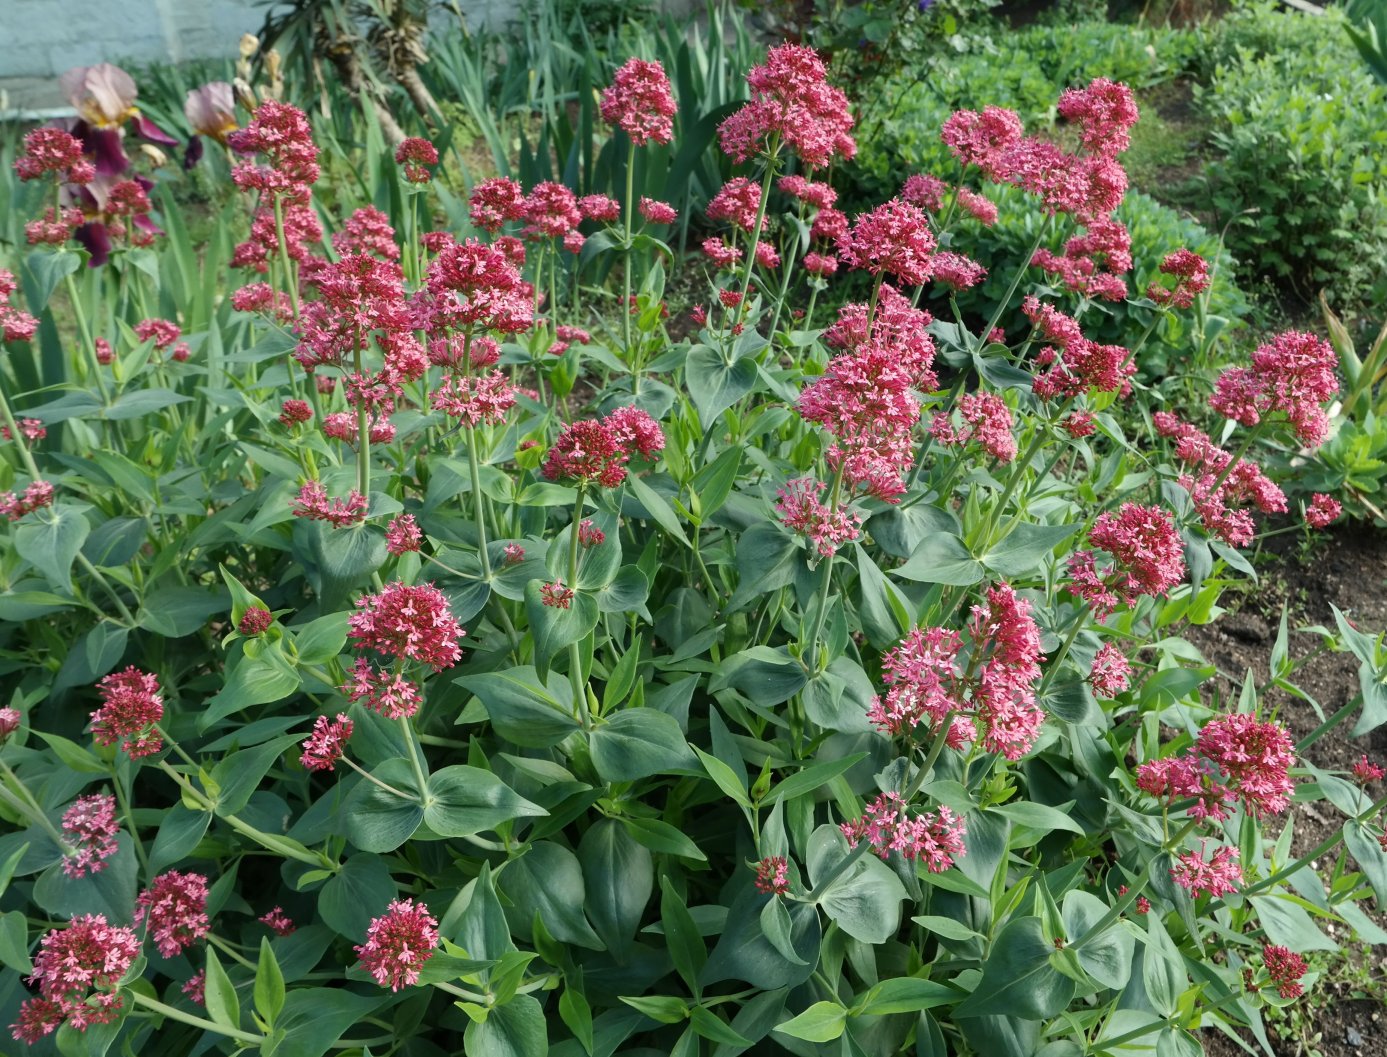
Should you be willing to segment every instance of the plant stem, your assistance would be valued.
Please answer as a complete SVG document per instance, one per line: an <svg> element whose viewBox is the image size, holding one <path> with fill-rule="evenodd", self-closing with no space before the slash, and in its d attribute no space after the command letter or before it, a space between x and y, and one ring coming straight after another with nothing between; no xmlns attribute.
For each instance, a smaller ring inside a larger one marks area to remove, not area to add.
<svg viewBox="0 0 1387 1057"><path fill-rule="evenodd" d="M70 299L85 353L95 374L96 382L104 404L109 402L110 396L100 364L96 358L95 345L82 302L77 290L72 271L64 276L65 286Z"/></svg>
<svg viewBox="0 0 1387 1057"><path fill-rule="evenodd" d="M358 408L357 414L358 436L357 465L358 491L369 503L370 493L370 413L364 400ZM354 352L354 362L355 372L360 377L363 373L363 357L360 345L361 339L358 331Z"/></svg>
<svg viewBox="0 0 1387 1057"><path fill-rule="evenodd" d="M426 770L415 742L413 730L408 716L401 716L400 720L411 765L413 769L420 795L419 802L425 802L428 798L427 788L428 778Z"/></svg>
<svg viewBox="0 0 1387 1057"><path fill-rule="evenodd" d="M276 194L274 198L274 213L276 233L279 253L284 271L284 281L290 298L293 321L297 324L300 316L299 294L293 265L288 249L284 223L283 206L280 196Z"/></svg>
<svg viewBox="0 0 1387 1057"><path fill-rule="evenodd" d="M627 362L633 373L633 386L635 377L632 343L632 327L630 305L632 287L633 251L631 244L633 225L634 197L634 170L636 154L636 142L630 141L628 149L624 210L624 236L626 251L626 256L623 267L623 299L619 309L622 316L624 335L623 347Z"/></svg>
<svg viewBox="0 0 1387 1057"><path fill-rule="evenodd" d="M242 966L253 971L257 970L257 966L238 952L226 941L212 933L208 933L207 938L210 943L223 953Z"/></svg>
<svg viewBox="0 0 1387 1057"><path fill-rule="evenodd" d="M29 818L40 826L66 855L70 850L70 845L37 803L17 775L7 765L1 764L8 778L17 785L24 795L21 796L0 785L0 796L16 810Z"/></svg>
<svg viewBox="0 0 1387 1057"><path fill-rule="evenodd" d="M1228 477L1262 433L1267 425L1267 420L1263 419L1249 431L1245 440L1219 474L1207 493L1212 495L1217 493Z"/></svg>
<svg viewBox="0 0 1387 1057"><path fill-rule="evenodd" d="M419 803L421 798L398 789L379 779L358 765L348 757L342 756L341 760L363 777L385 791L401 799Z"/></svg>
<svg viewBox="0 0 1387 1057"><path fill-rule="evenodd" d="M1157 855L1153 854L1144 865L1140 876L1107 912L1077 940L1068 946L1070 950L1077 950L1100 935L1132 905L1143 892L1149 882L1149 867ZM1172 850L1180 845L1188 834L1198 825L1200 819L1190 818L1176 835L1163 843L1155 854L1160 854Z"/></svg>
<svg viewBox="0 0 1387 1057"><path fill-rule="evenodd" d="M1031 266L1031 261L1047 234L1051 220L1047 214L1041 220L1036 237L1014 274L1007 290L985 326L979 333L979 339L976 348L980 351L989 335L996 327L1001 317L1008 307L1025 273Z"/></svg>
<svg viewBox="0 0 1387 1057"><path fill-rule="evenodd" d="M587 696L587 688L582 672L582 660L578 642L569 645L569 677L573 695L575 714L585 731L591 729L591 719ZM579 534L585 502L585 487L579 486L570 528L567 587L576 593L579 561Z"/></svg>
<svg viewBox="0 0 1387 1057"><path fill-rule="evenodd" d="M480 457L477 449L478 441L478 426L473 426L468 433L468 457L472 494L477 532L479 557L483 581L490 581L492 574L488 551L488 542L486 518L480 479Z"/></svg>
<svg viewBox="0 0 1387 1057"><path fill-rule="evenodd" d="M112 767L112 779L116 797L122 814L129 829L133 845L142 870L146 877L150 877L149 861L135 824L130 799L114 767Z"/></svg>
<svg viewBox="0 0 1387 1057"><path fill-rule="evenodd" d="M1083 606L1074 624L1054 656L1049 662L1036 693L1037 698L1043 698L1046 691L1087 621L1088 615L1088 606Z"/></svg>
<svg viewBox="0 0 1387 1057"><path fill-rule="evenodd" d="M131 996L137 1005L166 1018L201 1029L229 1037L248 1044L257 1046L266 1041L266 1037L219 1024L191 1013L185 1012L148 996L137 990L131 989L123 992Z"/></svg>
<svg viewBox="0 0 1387 1057"><path fill-rule="evenodd" d="M740 289L740 299L736 309L738 318L734 322L739 321L746 308L746 300L756 262L755 253L763 228L768 205L771 183L775 173L780 143L780 136L778 132L772 135L769 148L755 223L747 245L746 256L746 268L744 272Z"/></svg>

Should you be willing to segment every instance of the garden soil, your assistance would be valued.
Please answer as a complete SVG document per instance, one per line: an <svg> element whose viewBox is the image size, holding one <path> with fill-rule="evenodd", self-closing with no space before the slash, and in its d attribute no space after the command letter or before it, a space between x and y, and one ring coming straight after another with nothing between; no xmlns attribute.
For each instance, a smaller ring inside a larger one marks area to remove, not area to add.
<svg viewBox="0 0 1387 1057"><path fill-rule="evenodd" d="M1387 627L1387 534L1356 525L1340 525L1303 551L1297 532L1267 539L1257 587L1244 598L1226 602L1232 611L1214 624L1186 629L1185 635L1219 671L1220 692L1235 699L1249 667L1260 683L1267 679L1267 666L1284 605L1291 630L1289 653L1294 659L1314 654L1290 679L1317 700L1329 716L1358 694L1358 662L1352 654L1319 651L1322 636L1296 630L1316 625L1334 629L1334 606L1364 630L1375 632ZM1387 1004L1380 998L1366 998L1352 985L1331 980L1317 983L1315 992L1302 999L1308 1023L1277 1043L1276 1057L1381 1057L1387 1053ZM1387 725L1357 739L1350 737L1352 718L1307 749L1306 758L1321 769L1345 771L1364 754L1377 761L1387 760ZM1320 804L1297 806L1295 851L1302 855L1340 827L1342 821ZM1320 721L1309 704L1274 690L1263 703L1279 708L1279 716L1298 740L1315 729ZM1358 962L1353 979L1374 979L1380 997L1387 972L1387 952L1380 947L1360 956L1345 947ZM1228 1057L1247 1052L1219 1032L1206 1031L1203 1040L1209 1057ZM1364 907L1381 923L1387 908ZM1318 1034L1313 1050L1305 1047ZM1335 939L1346 939L1341 928Z"/></svg>

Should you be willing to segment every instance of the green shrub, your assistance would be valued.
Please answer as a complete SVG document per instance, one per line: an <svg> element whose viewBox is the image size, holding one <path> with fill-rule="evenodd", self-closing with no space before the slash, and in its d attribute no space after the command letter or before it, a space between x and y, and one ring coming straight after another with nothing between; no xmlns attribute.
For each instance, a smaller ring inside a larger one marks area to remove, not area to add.
<svg viewBox="0 0 1387 1057"><path fill-rule="evenodd" d="M1320 288L1333 287L1338 304L1361 303L1387 290L1381 262L1387 247L1387 132L1381 121L1387 90L1364 70L1341 31L1338 16L1264 15L1236 21L1227 38L1239 42L1236 57L1216 69L1210 87L1196 91L1200 105L1215 122L1213 142L1221 156L1207 167L1213 205L1228 228L1228 243L1250 274L1269 278L1309 301Z"/></svg>

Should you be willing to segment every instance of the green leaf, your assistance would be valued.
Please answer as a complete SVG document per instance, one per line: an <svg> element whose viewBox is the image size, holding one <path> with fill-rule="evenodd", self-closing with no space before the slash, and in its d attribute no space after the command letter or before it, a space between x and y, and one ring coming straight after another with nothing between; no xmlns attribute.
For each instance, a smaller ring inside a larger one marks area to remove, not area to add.
<svg viewBox="0 0 1387 1057"><path fill-rule="evenodd" d="M21 622L73 607L73 602L58 595L41 591L25 591L0 593L0 620L8 622Z"/></svg>
<svg viewBox="0 0 1387 1057"><path fill-rule="evenodd" d="M112 421L120 421L136 419L157 411L162 411L172 406L189 402L192 398L169 389L155 387L128 391L119 395L101 416Z"/></svg>
<svg viewBox="0 0 1387 1057"><path fill-rule="evenodd" d="M718 416L753 390L758 378L757 364L753 358L738 359L729 364L720 351L705 345L697 345L685 360L684 377L685 383L705 430L711 430Z"/></svg>
<svg viewBox="0 0 1387 1057"><path fill-rule="evenodd" d="M630 781L655 774L697 770L698 764L676 720L668 714L649 708L639 708L617 713L593 732L590 743L593 764L599 776L606 782Z"/></svg>
<svg viewBox="0 0 1387 1057"><path fill-rule="evenodd" d="M521 666L501 672L463 675L456 680L457 684L480 699L498 734L512 744L532 748L547 748L560 743L581 726L573 714L572 688L566 677L551 671L542 683L533 666Z"/></svg>
<svg viewBox="0 0 1387 1057"><path fill-rule="evenodd" d="M1380 904L1387 905L1387 852L1382 849L1376 838L1355 819L1349 819L1342 828L1346 845L1375 893Z"/></svg>
<svg viewBox="0 0 1387 1057"><path fill-rule="evenodd" d="M852 853L837 827L825 825L815 830L810 839L808 865L814 900L843 932L864 943L877 944L886 942L900 927L900 903L908 897L905 888L890 867L873 855L860 855L831 881L826 881Z"/></svg>
<svg viewBox="0 0 1387 1057"><path fill-rule="evenodd" d="M352 591L364 585L370 576L384 564L388 556L384 535L379 528L363 523L338 529L321 522L312 522L304 530L307 534L309 553L321 576L321 603L324 609L332 610L341 609Z"/></svg>
<svg viewBox="0 0 1387 1057"><path fill-rule="evenodd" d="M759 919L762 933L774 948L785 960L794 964L807 964L794 948L792 933L793 924L784 903L780 898L773 896L766 901Z"/></svg>
<svg viewBox="0 0 1387 1057"><path fill-rule="evenodd" d="M393 851L408 840L423 822L424 810L420 802L401 798L364 779L356 785L343 807L345 834L359 850L380 853ZM406 793L418 795L413 768L404 758L391 758L373 769L372 773L383 782Z"/></svg>
<svg viewBox="0 0 1387 1057"><path fill-rule="evenodd" d="M284 1005L286 994L284 979L268 937L262 936L260 951L254 987L254 1002L256 1010L262 1020L271 1027Z"/></svg>
<svg viewBox="0 0 1387 1057"><path fill-rule="evenodd" d="M178 863L195 849L207 831L212 816L210 812L192 810L178 803L166 811L160 824L149 858L149 871L151 875L160 873L167 867Z"/></svg>
<svg viewBox="0 0 1387 1057"><path fill-rule="evenodd" d="M319 665L326 664L338 656L345 645L348 628L348 612L338 612L329 614L292 629L298 662L302 664Z"/></svg>
<svg viewBox="0 0 1387 1057"><path fill-rule="evenodd" d="M239 1002L235 988L219 962L215 949L209 946L206 952L205 995L205 1006L210 1019L218 1024L239 1030L240 1020Z"/></svg>
<svg viewBox="0 0 1387 1057"><path fill-rule="evenodd" d="M772 804L781 799L792 800L816 790L850 769L869 755L865 752L858 752L836 759L813 764L788 777L775 786L765 798L762 804Z"/></svg>
<svg viewBox="0 0 1387 1057"><path fill-rule="evenodd" d="M341 988L303 988L289 992L275 1026L276 1043L263 1048L264 1057L323 1057L350 1027L358 1023L389 996L363 996Z"/></svg>
<svg viewBox="0 0 1387 1057"><path fill-rule="evenodd" d="M1159 914L1151 913L1146 916L1147 937L1143 960L1143 988L1155 1011L1162 1016L1173 1017L1179 1008L1178 1003L1187 986L1188 979L1183 958L1166 931Z"/></svg>
<svg viewBox="0 0 1387 1057"><path fill-rule="evenodd" d="M773 706L790 699L808 682L808 676L803 667L781 648L759 645L732 655L724 659L709 686L711 693L730 686L762 706Z"/></svg>
<svg viewBox="0 0 1387 1057"><path fill-rule="evenodd" d="M743 779L728 765L721 760L694 746L694 750L708 775L723 793L745 808L752 807Z"/></svg>
<svg viewBox="0 0 1387 1057"><path fill-rule="evenodd" d="M90 525L80 509L68 504L55 504L50 510L39 512L25 519L14 528L12 537L16 552L46 576L51 586L72 593L71 567L90 531Z"/></svg>
<svg viewBox="0 0 1387 1057"><path fill-rule="evenodd" d="M863 1015L880 1015L917 1012L955 1003L960 997L960 991L943 983L912 977L902 977L883 981L871 987L854 1006L854 1012Z"/></svg>
<svg viewBox="0 0 1387 1057"><path fill-rule="evenodd" d="M613 819L602 819L589 828L577 849L587 895L586 914L597 934L619 963L624 963L632 947L633 940L654 887L654 866L650 851L634 839L620 823Z"/></svg>
<svg viewBox="0 0 1387 1057"><path fill-rule="evenodd" d="M599 615L596 601L591 595L579 592L574 595L568 609L545 605L542 600L541 590L544 584L538 580L531 580L525 587L525 607L535 648L536 669L547 674L549 663L558 652L579 641L595 628Z"/></svg>
<svg viewBox="0 0 1387 1057"><path fill-rule="evenodd" d="M677 972L696 997L701 996L700 975L707 961L706 947L694 921L684 901L671 885L669 876L661 876L662 893L660 915L670 956Z"/></svg>
<svg viewBox="0 0 1387 1057"><path fill-rule="evenodd" d="M1088 724L1101 723L1104 717L1093 695L1091 684L1078 672L1071 670L1062 670L1039 702L1046 710L1061 720L1073 724Z"/></svg>
<svg viewBox="0 0 1387 1057"><path fill-rule="evenodd" d="M198 729L205 732L221 719L255 705L272 703L283 699L298 690L301 680L299 674L284 656L278 643L269 644L258 656L243 655L231 668L222 689L208 701L198 721Z"/></svg>
<svg viewBox="0 0 1387 1057"><path fill-rule="evenodd" d="M453 765L429 775L423 822L434 832L443 837L469 836L493 829L505 822L518 818L546 815L545 810L522 797L489 771L465 765Z"/></svg>
<svg viewBox="0 0 1387 1057"><path fill-rule="evenodd" d="M924 537L904 565L891 571L894 575L917 582L961 586L971 585L980 581L984 574L982 565L972 556L963 542L958 536L945 532L941 532Z"/></svg>
<svg viewBox="0 0 1387 1057"><path fill-rule="evenodd" d="M1086 831L1066 811L1031 801L1019 801L989 809L1007 818L1014 823L1046 833L1058 830L1083 835Z"/></svg>
<svg viewBox="0 0 1387 1057"><path fill-rule="evenodd" d="M677 828L657 819L641 818L621 818L621 822L633 839L655 852L674 855L697 861L706 861L706 856L690 838Z"/></svg>
<svg viewBox="0 0 1387 1057"><path fill-rule="evenodd" d="M223 758L212 771L212 778L218 789L215 806L216 813L222 817L236 814L243 809L265 775L291 745L296 745L301 739L300 735L290 733L255 747L238 751Z"/></svg>
<svg viewBox="0 0 1387 1057"><path fill-rule="evenodd" d="M922 927L928 933L940 936L946 939L958 941L967 941L980 938L981 934L953 918L929 915L913 917L911 920Z"/></svg>
<svg viewBox="0 0 1387 1057"><path fill-rule="evenodd" d="M13 910L0 915L0 962L19 973L26 975L33 973L33 965L28 952L28 926L26 916L22 910Z"/></svg>
<svg viewBox="0 0 1387 1057"><path fill-rule="evenodd" d="M603 950L603 944L584 916L586 894L582 870L577 858L567 848L549 841L540 841L531 845L524 855L509 861L504 872L499 873L498 888L511 902L506 914L515 933L528 942L531 938L531 924L537 912L547 931L557 940L593 950Z"/></svg>
<svg viewBox="0 0 1387 1057"><path fill-rule="evenodd" d="M762 932L759 919L767 898L747 883L733 900L718 942L712 953L702 974L703 982L710 984L731 979L743 980L757 988L768 991L796 986L809 979L820 958L822 934L817 908L807 903L797 902L787 906L791 922L791 942L799 960L793 962L785 958Z"/></svg>
<svg viewBox="0 0 1387 1057"><path fill-rule="evenodd" d="M995 940L990 958L984 963L982 977L973 993L953 1011L956 1019L1004 1014L1025 1020L1043 1020L1056 1016L1067 1007L1076 990L1075 982L1058 971L1050 962L1056 948L1045 936L1040 920L1034 916L1010 919Z"/></svg>
<svg viewBox="0 0 1387 1057"><path fill-rule="evenodd" d="M374 853L360 852L351 856L327 881L318 893L317 910L322 921L340 935L357 943L364 942L370 921L380 915L397 894L397 886L385 861Z"/></svg>
<svg viewBox="0 0 1387 1057"><path fill-rule="evenodd" d="M702 1037L719 1044L733 1046L752 1046L751 1040L745 1039L710 1010L702 1006L697 1006L690 1010L690 1022L695 1032Z"/></svg>
<svg viewBox="0 0 1387 1057"><path fill-rule="evenodd" d="M642 478L633 473L625 479L632 497L664 531L674 539L686 546L690 546L679 519L667 500L648 485Z"/></svg>
<svg viewBox="0 0 1387 1057"><path fill-rule="evenodd" d="M1098 984L1116 991L1123 990L1130 978L1135 947L1135 938L1124 923L1115 920L1109 927L1080 946L1073 948L1083 969ZM1109 909L1105 902L1093 894L1078 890L1072 890L1065 894L1062 905L1062 917L1067 935L1072 943L1084 936L1102 919Z"/></svg>
<svg viewBox="0 0 1387 1057"><path fill-rule="evenodd" d="M1338 951L1338 945L1324 935L1314 923L1308 911L1303 907L1287 898L1275 895L1251 896L1249 901L1257 912L1259 922L1272 942L1298 952L1317 950Z"/></svg>
<svg viewBox="0 0 1387 1057"><path fill-rule="evenodd" d="M39 876L32 890L33 902L54 917L69 918L84 914L102 914L113 924L128 924L131 920L137 885L137 863L131 838L125 831L117 835L118 848L116 854L106 860L102 871L78 878L67 876L61 862L53 864Z"/></svg>
<svg viewBox="0 0 1387 1057"><path fill-rule="evenodd" d="M812 1043L824 1043L833 1041L841 1036L846 1027L847 1010L836 1002L820 1001L796 1016L777 1025L773 1031Z"/></svg>
<svg viewBox="0 0 1387 1057"><path fill-rule="evenodd" d="M1004 577L1021 577L1040 574L1045 562L1057 546L1074 535L1081 526L1077 524L1056 526L1021 523L999 545L979 560L992 571Z"/></svg>
<svg viewBox="0 0 1387 1057"><path fill-rule="evenodd" d="M227 599L224 591L207 591L199 588L172 586L156 589L144 598L139 615L140 626L164 637L177 638L190 635L202 628L211 616L225 611Z"/></svg>
<svg viewBox="0 0 1387 1057"><path fill-rule="evenodd" d="M566 986L558 1002L560 1018L582 1045L584 1054L592 1054L595 1046L591 1008L583 994L570 986Z"/></svg>
<svg viewBox="0 0 1387 1057"><path fill-rule="evenodd" d="M23 261L33 279L31 289L30 309L36 316L43 312L58 284L67 276L77 271L81 265L81 254L69 251L52 251L36 249L30 252Z"/></svg>

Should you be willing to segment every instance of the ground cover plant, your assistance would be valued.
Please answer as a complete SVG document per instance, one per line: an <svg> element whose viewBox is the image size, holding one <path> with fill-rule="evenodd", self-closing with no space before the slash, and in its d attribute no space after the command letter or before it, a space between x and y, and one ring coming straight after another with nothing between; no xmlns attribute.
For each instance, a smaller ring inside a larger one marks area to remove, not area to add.
<svg viewBox="0 0 1387 1057"><path fill-rule="evenodd" d="M1304 955L1337 947L1324 925L1382 939L1360 902L1387 893L1383 771L1373 759L1330 773L1302 755L1337 726L1368 734L1387 721L1382 635L1341 615L1322 635L1359 662L1362 693L1295 740L1267 693L1293 685L1298 659L1284 628L1259 676L1223 694L1180 631L1218 621L1223 594L1248 576L1258 514L1295 516L1320 529L1341 515L1328 491L1291 501L1256 461L1266 448L1302 456L1326 441L1340 358L1314 333L1288 329L1233 360L1207 326L1227 273L1191 247L1124 223L1124 152L1139 116L1129 87L1098 77L1056 96L1061 132L1041 136L1001 106L957 109L938 130L949 168L915 173L887 200L840 212L858 146L851 103L811 48L783 43L747 71L745 98L702 111L654 60L629 58L599 87L596 122L572 157L607 151L610 188L493 176L454 197L436 144L415 136L390 151L367 113L358 143L320 131L270 83L194 89L183 116L234 189L203 243L139 157L175 138L139 111L135 81L105 64L69 77L81 125L31 130L17 147L7 199L28 223L3 282L3 649L8 696L0 717L1 1008L20 1053L395 1054L1198 1054L1197 1028L1242 1027L1269 1048L1265 1015L1316 985ZM729 171L693 228L636 173L690 183L676 152L711 126L703 173ZM1316 848L1294 855L1295 807L1310 802L1341 821ZM687 319L668 313L666 287L702 291ZM669 244L679 229L699 236L688 256ZM1029 239L987 241L995 224Z"/></svg>

